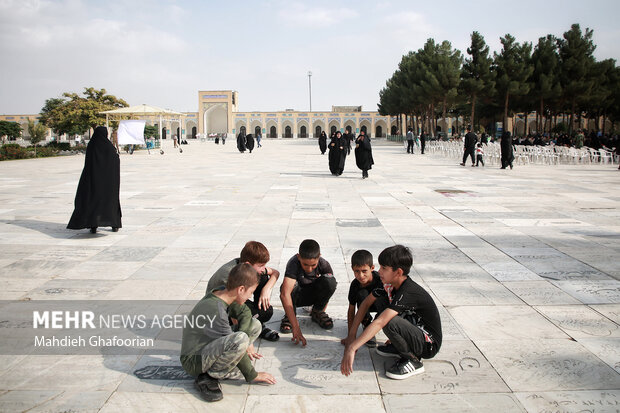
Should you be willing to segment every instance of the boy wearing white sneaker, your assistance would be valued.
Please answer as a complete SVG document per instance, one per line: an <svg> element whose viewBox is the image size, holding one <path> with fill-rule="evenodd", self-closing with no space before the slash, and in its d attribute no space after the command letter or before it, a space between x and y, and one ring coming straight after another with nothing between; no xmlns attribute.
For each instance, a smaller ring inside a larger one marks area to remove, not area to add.
<svg viewBox="0 0 620 413"><path fill-rule="evenodd" d="M346 345L341 365L341 373L348 377L353 371L353 364L356 351L382 329L390 341L388 345L377 347L377 353L383 356L397 357L398 361L386 371L386 377L394 379L404 379L423 372L424 366L420 360L434 357L440 349L442 341L441 321L437 307L427 291L408 277L413 262L413 258L409 249L401 245L395 245L382 251L378 258L380 266L379 274L384 286L383 290L376 290L364 300L354 320L346 340ZM366 312L373 304L378 310L378 316L356 339L356 332Z"/></svg>

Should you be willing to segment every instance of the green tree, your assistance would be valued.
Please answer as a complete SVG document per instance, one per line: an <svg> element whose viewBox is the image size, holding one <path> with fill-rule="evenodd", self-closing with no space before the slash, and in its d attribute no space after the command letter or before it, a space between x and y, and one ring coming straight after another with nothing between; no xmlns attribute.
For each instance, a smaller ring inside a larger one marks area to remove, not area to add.
<svg viewBox="0 0 620 413"><path fill-rule="evenodd" d="M483 36L476 31L471 34L471 45L467 48L467 52L470 57L465 58L461 73L461 81L459 90L466 96L471 105L470 121L473 125L475 121L474 117L475 113L476 102L479 97L490 96L493 92L495 85L495 74L492 70L493 61L489 54L489 48L486 44Z"/></svg>
<svg viewBox="0 0 620 413"><path fill-rule="evenodd" d="M12 140L18 139L21 135L22 129L19 123L10 121L0 120L0 135L4 143L6 137Z"/></svg>
<svg viewBox="0 0 620 413"><path fill-rule="evenodd" d="M533 72L533 68L531 64L531 43L526 42L520 45L511 34L507 34L500 39L503 47L499 54L495 53L494 66L496 74L496 88L499 98L503 103L504 111L503 116L504 128L506 127L508 117L510 98L512 96L521 96L527 94L530 89L530 84L528 80Z"/></svg>
<svg viewBox="0 0 620 413"><path fill-rule="evenodd" d="M563 34L563 38L557 40L560 60L560 80L564 99L569 104L570 108L569 133L571 133L574 125L574 115L579 108L579 106L590 93L593 86L592 69L595 61L593 54L596 47L592 40L593 30L586 28L585 33L582 33L579 24L573 24L570 30Z"/></svg>
<svg viewBox="0 0 620 413"><path fill-rule="evenodd" d="M100 114L102 111L129 106L124 100L111 95L107 94L105 89L98 90L91 87L84 89L83 96L73 93L68 92L63 94L63 99L56 98L47 100L43 109L41 110L43 122L55 132L59 134L66 133L70 135L83 134L89 130L105 122L105 115Z"/></svg>
<svg viewBox="0 0 620 413"><path fill-rule="evenodd" d="M154 125L145 125L144 131L144 135L146 138L157 137L158 135L158 127Z"/></svg>
<svg viewBox="0 0 620 413"><path fill-rule="evenodd" d="M36 149L38 143L45 139L45 136L47 132L47 127L39 122L35 123L32 119L28 119L28 132L30 136L30 141L34 148L34 155L36 158Z"/></svg>
<svg viewBox="0 0 620 413"><path fill-rule="evenodd" d="M545 37L540 37L532 55L533 72L531 77L532 85L530 96L538 102L537 115L537 132L544 132L543 128L545 123L542 116L545 112L545 100L558 100L561 96L561 88L559 76L559 57L557 49L557 39L552 34Z"/></svg>

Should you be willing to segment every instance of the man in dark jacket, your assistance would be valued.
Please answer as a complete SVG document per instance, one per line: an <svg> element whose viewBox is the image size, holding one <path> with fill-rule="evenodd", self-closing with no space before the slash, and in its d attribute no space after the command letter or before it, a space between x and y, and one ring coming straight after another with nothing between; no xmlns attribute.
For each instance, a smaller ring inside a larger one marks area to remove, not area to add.
<svg viewBox="0 0 620 413"><path fill-rule="evenodd" d="M477 138L476 134L472 132L471 127L472 126L468 126L464 141L464 153L462 163L459 165L464 166L468 156L471 156L472 166L475 166L475 150L477 142Z"/></svg>

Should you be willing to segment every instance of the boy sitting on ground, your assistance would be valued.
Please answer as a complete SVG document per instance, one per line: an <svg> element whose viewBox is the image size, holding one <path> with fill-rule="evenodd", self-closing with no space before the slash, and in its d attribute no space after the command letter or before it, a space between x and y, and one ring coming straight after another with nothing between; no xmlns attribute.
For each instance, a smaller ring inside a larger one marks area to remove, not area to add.
<svg viewBox="0 0 620 413"><path fill-rule="evenodd" d="M351 265L355 278L351 283L348 296L349 306L348 305L347 320L348 330L349 332L356 314L356 307L359 309L363 301L376 289L382 289L383 285L378 272L374 271L373 256L368 250L358 250L351 256ZM364 329L372 322L371 312L378 312L373 304L368 310L362 319L361 323ZM373 337L365 343L369 347L376 347L376 339ZM341 340L341 344L345 344L346 338Z"/></svg>
<svg viewBox="0 0 620 413"><path fill-rule="evenodd" d="M270 299L272 290L275 285L280 274L276 269L265 266L270 259L270 255L267 249L262 243L255 241L249 241L245 245L240 254L240 258L236 258L221 266L210 278L207 286L206 293L225 286L231 269L236 265L240 263L247 262L256 270L259 275L259 283L253 295L253 300L247 300L246 304L251 311L253 316L257 318L261 323L262 329L259 337L263 338L270 341L277 341L279 337L278 333L270 328L266 327L265 323L270 320L273 314L273 308L270 303Z"/></svg>
<svg viewBox="0 0 620 413"><path fill-rule="evenodd" d="M261 332L261 323L253 318L250 310L244 303L254 292L258 284L258 276L254 268L246 263L241 263L232 268L225 288L210 292L199 301L188 316L189 320L196 320L193 324L184 326L180 361L185 371L195 378L195 386L205 400L211 402L221 400L223 396L218 379L233 378L239 370L247 382L275 383L275 379L271 374L264 372L257 373L252 365L251 361L263 357L255 351L253 343Z"/></svg>
<svg viewBox="0 0 620 413"><path fill-rule="evenodd" d="M356 351L382 328L391 343L376 348L377 354L388 357L397 357L398 361L386 371L386 377L393 379L404 379L424 371L421 358L428 359L434 357L441 347L442 339L441 321L437 307L428 292L408 276L413 260L410 250L402 245L395 245L382 251L378 258L380 266L379 273L385 289L375 291L364 300L354 320L345 343L345 348L340 371L347 376L353 372L353 364ZM373 304L380 311L374 321L356 339L356 332L367 311Z"/></svg>
<svg viewBox="0 0 620 413"><path fill-rule="evenodd" d="M333 321L325 312L327 305L337 286L330 264L320 256L320 246L315 240L305 239L299 246L299 252L288 261L285 272L285 277L282 284L280 297L285 313L280 329L282 333L293 333L292 341L296 344L300 343L305 346L306 340L301 331L296 315L296 308L302 306L312 306L311 319L325 329L332 329Z"/></svg>

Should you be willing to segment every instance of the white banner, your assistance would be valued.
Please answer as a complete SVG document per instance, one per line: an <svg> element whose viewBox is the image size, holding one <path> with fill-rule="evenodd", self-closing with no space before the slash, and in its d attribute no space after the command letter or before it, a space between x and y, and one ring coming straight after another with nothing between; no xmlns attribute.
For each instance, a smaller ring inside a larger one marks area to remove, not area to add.
<svg viewBox="0 0 620 413"><path fill-rule="evenodd" d="M146 121L142 120L121 120L119 124L117 137L118 137L118 145L132 144L143 145L145 144L144 135L144 130Z"/></svg>

